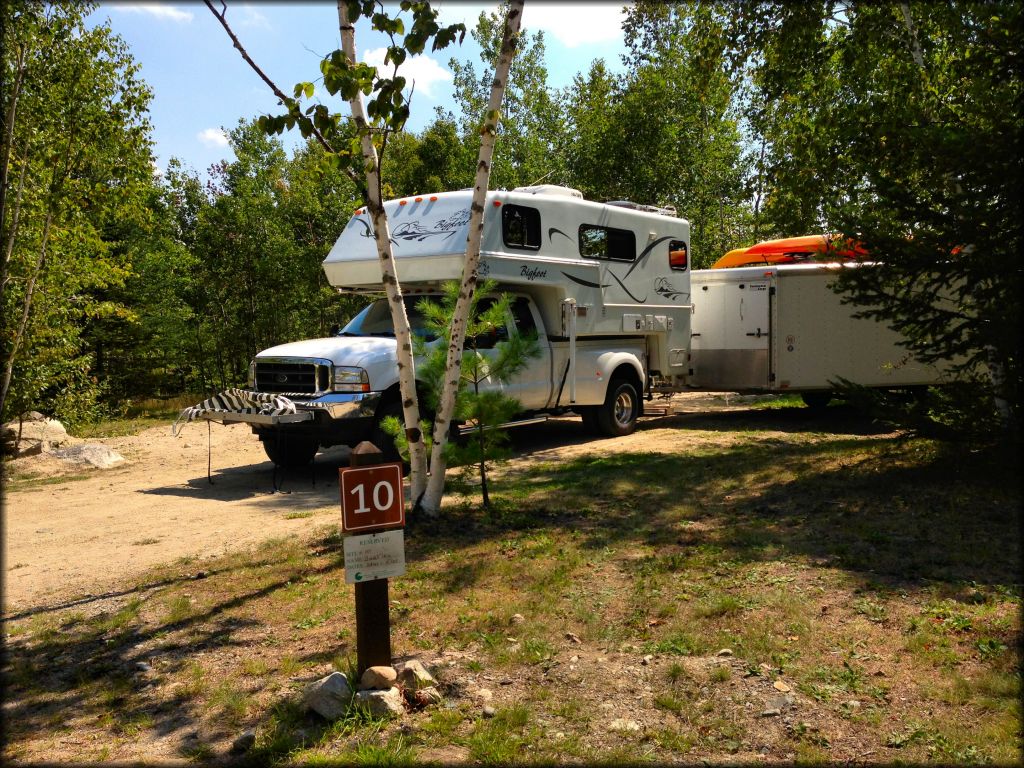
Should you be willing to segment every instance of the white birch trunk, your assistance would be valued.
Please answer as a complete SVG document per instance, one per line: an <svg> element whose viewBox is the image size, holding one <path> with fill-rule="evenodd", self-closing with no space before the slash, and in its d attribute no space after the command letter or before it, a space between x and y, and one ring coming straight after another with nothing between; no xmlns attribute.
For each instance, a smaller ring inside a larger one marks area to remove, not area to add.
<svg viewBox="0 0 1024 768"><path fill-rule="evenodd" d="M416 392L412 337L395 265L387 217L383 207L378 156L370 134L361 92L357 92L349 102L352 115L360 135L367 187L367 209L371 219L382 273L382 279L391 310L397 345L397 360L402 406L411 467L410 481L412 498L417 499L424 493L427 475L426 453L419 425L419 407ZM345 0L339 0L337 4L343 52L351 65L356 63L355 34L354 23L349 21Z"/></svg>
<svg viewBox="0 0 1024 768"><path fill-rule="evenodd" d="M461 363L470 303L478 281L478 269L487 190L503 95L518 42L524 0L511 0L500 52L495 70L489 99L483 123L468 232L466 256L460 289L455 308L440 401L433 429L433 444L430 463L431 470L426 491L420 502L420 507L429 515L438 515L443 494L446 467L443 452L448 436L461 374Z"/></svg>

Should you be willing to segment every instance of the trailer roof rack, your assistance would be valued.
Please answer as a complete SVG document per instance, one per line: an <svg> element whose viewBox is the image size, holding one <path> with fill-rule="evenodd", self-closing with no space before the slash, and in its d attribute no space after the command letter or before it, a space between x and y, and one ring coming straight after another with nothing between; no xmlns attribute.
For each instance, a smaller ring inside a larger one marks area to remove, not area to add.
<svg viewBox="0 0 1024 768"><path fill-rule="evenodd" d="M677 211L675 207L670 205L666 206L658 206L641 204L626 200L615 200L613 201L606 201L605 204L645 212L675 217L677 216Z"/></svg>

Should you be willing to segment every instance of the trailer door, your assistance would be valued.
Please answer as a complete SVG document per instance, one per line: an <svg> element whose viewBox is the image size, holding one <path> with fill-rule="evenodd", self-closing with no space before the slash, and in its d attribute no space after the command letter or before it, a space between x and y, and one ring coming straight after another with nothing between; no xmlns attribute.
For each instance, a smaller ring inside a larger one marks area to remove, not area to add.
<svg viewBox="0 0 1024 768"><path fill-rule="evenodd" d="M726 314L726 332L729 349L733 351L732 362L736 367L733 385L737 389L762 389L770 387L770 346L771 326L769 278L759 277L755 279L745 279L732 283Z"/></svg>

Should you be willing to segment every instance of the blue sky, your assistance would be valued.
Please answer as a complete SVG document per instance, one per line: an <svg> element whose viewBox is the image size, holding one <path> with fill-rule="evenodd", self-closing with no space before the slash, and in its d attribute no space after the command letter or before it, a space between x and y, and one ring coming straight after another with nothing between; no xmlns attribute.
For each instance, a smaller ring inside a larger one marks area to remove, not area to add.
<svg viewBox="0 0 1024 768"><path fill-rule="evenodd" d="M151 109L156 166L163 170L173 155L202 174L214 162L233 157L222 128L232 129L240 119L279 111L275 97L235 50L221 26L202 2L103 2L90 19L93 24L108 20L113 31L127 42L154 94ZM335 2L228 2L227 20L249 54L286 94L299 81L317 82L320 58L340 47ZM558 88L570 83L577 72L585 72L595 58L603 58L610 68L618 71L622 52L622 3L556 3L543 0L526 0L523 25L528 33L544 30L550 86ZM414 57L403 67L402 74L416 83L409 130L418 131L432 120L435 106L453 108L449 59L474 60L479 72L479 50L468 33L464 42L430 56ZM464 22L471 31L480 12L495 10L497 3L448 2L435 2L443 23ZM385 41L364 22L357 26L357 53L362 60L382 64ZM286 147L301 141L297 131L285 135ZM324 102L340 112L348 110L325 94Z"/></svg>

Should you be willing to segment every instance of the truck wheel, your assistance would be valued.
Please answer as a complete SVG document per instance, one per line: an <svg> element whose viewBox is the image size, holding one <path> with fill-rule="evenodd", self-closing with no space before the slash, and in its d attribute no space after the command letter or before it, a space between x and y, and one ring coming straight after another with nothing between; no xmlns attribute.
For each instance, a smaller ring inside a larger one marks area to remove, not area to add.
<svg viewBox="0 0 1024 768"><path fill-rule="evenodd" d="M819 410L823 409L828 405L832 398L832 393L829 391L808 391L800 394L806 406L813 410Z"/></svg>
<svg viewBox="0 0 1024 768"><path fill-rule="evenodd" d="M597 422L601 433L607 436L622 436L630 434L635 430L636 423L640 408L640 400L636 386L629 379L613 379L610 383L604 404L597 409Z"/></svg>
<svg viewBox="0 0 1024 768"><path fill-rule="evenodd" d="M310 436L285 435L268 435L263 442L264 449L269 459L279 466L287 468L301 467L309 464L314 458L319 448L318 441Z"/></svg>

